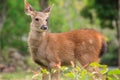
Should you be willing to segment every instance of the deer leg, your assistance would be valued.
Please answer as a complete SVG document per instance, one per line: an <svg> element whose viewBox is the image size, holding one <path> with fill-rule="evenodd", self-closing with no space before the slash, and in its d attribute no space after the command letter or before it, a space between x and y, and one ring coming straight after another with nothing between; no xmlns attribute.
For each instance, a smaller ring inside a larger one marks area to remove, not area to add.
<svg viewBox="0 0 120 80"><path fill-rule="evenodd" d="M50 63L51 69L51 73L50 71L51 76L51 80L59 80L59 69L61 65L61 62L56 63L52 62Z"/></svg>
<svg viewBox="0 0 120 80"><path fill-rule="evenodd" d="M93 70L93 71L97 73L95 73L95 78L99 78L101 80L105 80L103 76L100 72L100 69L98 67L94 67Z"/></svg>
<svg viewBox="0 0 120 80"><path fill-rule="evenodd" d="M55 72L51 72L51 80L59 80L59 70L57 68Z"/></svg>
<svg viewBox="0 0 120 80"><path fill-rule="evenodd" d="M100 73L99 67L91 67L89 65L91 62L94 62L94 61L90 60L91 58L89 56L85 55L85 56L81 56L81 57L77 58L80 64L81 64L82 68L85 68L87 71L91 73L94 73L93 80L95 80L99 78L100 80L105 80L103 79L103 75ZM97 59L96 61L98 61ZM95 73L94 72L95 72Z"/></svg>
<svg viewBox="0 0 120 80"><path fill-rule="evenodd" d="M49 74L47 74L43 73L42 76L42 80L49 80Z"/></svg>

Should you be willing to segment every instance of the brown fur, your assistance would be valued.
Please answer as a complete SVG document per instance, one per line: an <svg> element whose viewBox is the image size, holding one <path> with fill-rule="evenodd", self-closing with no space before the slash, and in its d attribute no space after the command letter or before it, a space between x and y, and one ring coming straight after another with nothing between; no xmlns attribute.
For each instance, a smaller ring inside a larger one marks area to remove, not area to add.
<svg viewBox="0 0 120 80"><path fill-rule="evenodd" d="M31 16L32 20L29 34L28 43L30 52L34 61L43 67L44 67L48 69L54 69L52 68L58 69L59 66L66 65L71 65L71 63L72 61L72 64L78 62L83 66L87 65L92 62L98 62L99 60L99 56L101 52L103 44L104 41L105 43L104 37L99 33L94 30L84 29L80 30L76 30L63 33L50 33L45 30L41 30L42 25L47 25L47 22L45 21L48 17L49 16L50 8L45 9L43 12L37 12L33 10L33 7L31 11L31 7L26 1L25 4L25 9L27 14ZM57 74L53 74L56 75L52 77L52 80L57 80L58 75ZM40 20L39 21L35 21L36 17ZM43 80L48 80L44 77L43 75Z"/></svg>
<svg viewBox="0 0 120 80"><path fill-rule="evenodd" d="M84 65L92 62L100 60L99 59L99 54L102 46L102 42L103 38L99 33L93 30L74 30L76 31L72 31L64 33L50 33L46 32L42 33L36 32L30 32L28 42L30 51L31 51L33 59L36 61L36 60L46 66L50 67L50 68L54 67L57 63L61 62L61 65L70 65L70 61L76 61L76 60L80 62L84 67ZM34 37L36 36L37 38L32 38L34 33ZM53 64L55 65L52 65Z"/></svg>

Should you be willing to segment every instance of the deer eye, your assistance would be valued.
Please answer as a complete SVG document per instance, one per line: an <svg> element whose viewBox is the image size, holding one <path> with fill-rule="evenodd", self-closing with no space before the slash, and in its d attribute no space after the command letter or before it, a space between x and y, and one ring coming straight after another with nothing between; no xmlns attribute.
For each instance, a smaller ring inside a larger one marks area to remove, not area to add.
<svg viewBox="0 0 120 80"><path fill-rule="evenodd" d="M39 19L37 18L34 19L37 21L39 21Z"/></svg>

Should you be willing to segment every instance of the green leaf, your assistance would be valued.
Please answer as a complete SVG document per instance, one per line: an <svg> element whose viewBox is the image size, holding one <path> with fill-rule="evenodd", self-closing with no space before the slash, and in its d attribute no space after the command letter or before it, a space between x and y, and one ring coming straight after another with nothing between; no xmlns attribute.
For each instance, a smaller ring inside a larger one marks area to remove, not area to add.
<svg viewBox="0 0 120 80"><path fill-rule="evenodd" d="M51 72L54 73L58 70L55 69L52 69Z"/></svg>
<svg viewBox="0 0 120 80"><path fill-rule="evenodd" d="M101 65L101 63L99 67L102 68L107 68L107 65Z"/></svg>
<svg viewBox="0 0 120 80"><path fill-rule="evenodd" d="M82 71L81 70L80 66L76 66L76 68L78 71Z"/></svg>
<svg viewBox="0 0 120 80"><path fill-rule="evenodd" d="M82 69L81 76L85 76L87 73L88 72L84 69L83 71Z"/></svg>
<svg viewBox="0 0 120 80"><path fill-rule="evenodd" d="M120 70L118 69L113 69L115 70L110 70L108 73L108 75L120 75Z"/></svg>
<svg viewBox="0 0 120 80"><path fill-rule="evenodd" d="M89 65L92 67L98 67L103 68L107 68L107 65L102 65L96 62L94 62Z"/></svg>
<svg viewBox="0 0 120 80"><path fill-rule="evenodd" d="M108 68L107 68L100 70L101 73L104 74L108 72Z"/></svg>
<svg viewBox="0 0 120 80"><path fill-rule="evenodd" d="M68 67L63 66L59 69L62 71L68 70Z"/></svg>
<svg viewBox="0 0 120 80"><path fill-rule="evenodd" d="M110 80L114 80L112 78L108 76L107 79Z"/></svg>
<svg viewBox="0 0 120 80"><path fill-rule="evenodd" d="M45 69L42 69L41 72L45 74L46 74L50 73Z"/></svg>
<svg viewBox="0 0 120 80"><path fill-rule="evenodd" d="M99 67L101 65L99 63L95 62L94 62L90 64L90 66L95 67Z"/></svg>
<svg viewBox="0 0 120 80"><path fill-rule="evenodd" d="M68 73L66 73L65 76L68 77L75 78L74 74L70 72Z"/></svg>

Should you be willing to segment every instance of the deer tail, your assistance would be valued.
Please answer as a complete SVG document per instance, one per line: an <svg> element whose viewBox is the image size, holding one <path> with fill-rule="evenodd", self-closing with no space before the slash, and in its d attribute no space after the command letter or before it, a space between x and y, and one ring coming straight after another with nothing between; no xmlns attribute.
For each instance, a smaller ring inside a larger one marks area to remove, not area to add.
<svg viewBox="0 0 120 80"><path fill-rule="evenodd" d="M105 52L106 54L107 48L107 42L104 40L102 40L102 45L99 56L101 58L102 57Z"/></svg>

